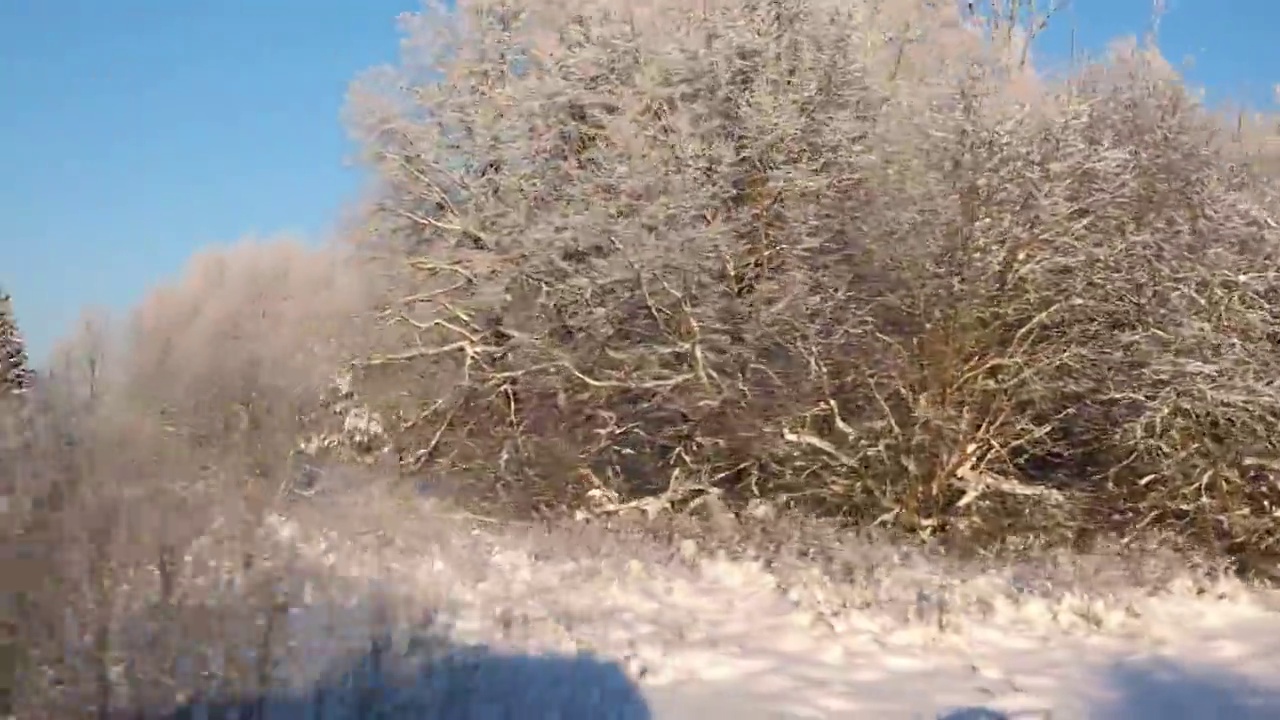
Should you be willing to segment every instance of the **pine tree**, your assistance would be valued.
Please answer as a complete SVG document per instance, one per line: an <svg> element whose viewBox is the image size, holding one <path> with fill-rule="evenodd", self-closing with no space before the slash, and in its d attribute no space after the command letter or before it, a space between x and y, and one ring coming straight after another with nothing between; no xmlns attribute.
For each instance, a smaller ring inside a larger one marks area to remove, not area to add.
<svg viewBox="0 0 1280 720"><path fill-rule="evenodd" d="M0 292L0 395L23 392L30 387L33 376L29 367L25 344L20 332L13 312L11 299L8 294Z"/></svg>
<svg viewBox="0 0 1280 720"><path fill-rule="evenodd" d="M21 401L2 402L7 398L12 398L28 388L31 378L24 342L18 329L9 296L0 290L0 450L12 449L9 443L14 437L9 431L13 422L21 423L19 415L6 415L15 403L21 406ZM18 607L21 603L22 592L14 593L11 588L0 594L0 717L12 717L23 655L23 646L18 637ZM10 509L14 487L7 473L0 473L0 502L6 512ZM6 532L2 540L12 546L13 537ZM7 460L0 460L0 465L8 464Z"/></svg>

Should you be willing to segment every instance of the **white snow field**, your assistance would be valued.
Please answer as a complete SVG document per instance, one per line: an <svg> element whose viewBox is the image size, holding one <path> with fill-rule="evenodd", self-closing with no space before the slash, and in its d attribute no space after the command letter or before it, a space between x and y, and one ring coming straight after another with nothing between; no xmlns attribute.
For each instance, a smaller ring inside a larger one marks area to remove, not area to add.
<svg viewBox="0 0 1280 720"><path fill-rule="evenodd" d="M811 552L806 547L769 563L729 558L687 540L664 543L582 526L555 530L506 527L445 514L426 505L392 519L348 497L328 508L317 506L277 519L275 528L309 560L393 594L398 617L427 616L462 648L396 693L406 712L378 717L464 718L625 718L762 720L768 718L1083 718L1141 720L1280 718L1280 614L1267 593L1233 579L1203 580L1165 556L1130 560L1065 556L1033 566L980 570L858 540ZM317 669L334 656L334 626L357 648L369 632L360 606L320 608L296 612L303 657ZM329 618L326 632L307 632L320 613Z"/></svg>

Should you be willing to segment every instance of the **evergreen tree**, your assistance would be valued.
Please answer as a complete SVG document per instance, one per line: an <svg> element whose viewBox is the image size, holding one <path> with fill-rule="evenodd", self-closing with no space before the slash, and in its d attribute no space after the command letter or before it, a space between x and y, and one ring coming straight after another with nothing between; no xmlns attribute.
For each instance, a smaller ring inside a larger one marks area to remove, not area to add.
<svg viewBox="0 0 1280 720"><path fill-rule="evenodd" d="M0 292L0 395L25 391L30 385L33 376L29 366L24 341L20 332L13 312L11 299L8 294Z"/></svg>
<svg viewBox="0 0 1280 720"><path fill-rule="evenodd" d="M12 588L6 588L0 595L0 717L11 717L23 653L18 637L18 608L22 601L21 593L14 593ZM0 400L26 390L30 382L30 375L24 343L16 323L10 297L0 290ZM4 413L13 403L0 403L0 446L1 451L9 448L6 430L11 427L6 421L14 421L14 417L5 418ZM0 473L0 501L7 512L14 489L6 473ZM13 537L5 533L2 541L12 544ZM8 464L0 460L0 465Z"/></svg>

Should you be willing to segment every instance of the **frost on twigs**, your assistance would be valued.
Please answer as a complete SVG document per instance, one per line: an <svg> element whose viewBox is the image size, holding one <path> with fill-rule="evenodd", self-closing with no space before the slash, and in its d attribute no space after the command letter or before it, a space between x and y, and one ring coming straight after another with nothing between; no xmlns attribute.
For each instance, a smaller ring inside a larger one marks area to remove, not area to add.
<svg viewBox="0 0 1280 720"><path fill-rule="evenodd" d="M469 1L406 18L403 62L354 85L349 116L377 182L373 243L398 260L397 297L383 317L394 348L369 360L357 381L411 468L463 478L477 499L523 512L569 507L592 512L684 510L708 497L742 510L755 500L927 538L950 537L971 548L1092 543L1101 537L1159 532L1208 549L1278 550L1280 377L1280 241L1272 189L1222 149L1220 122L1200 107L1155 50L1131 42L1057 80L1036 75L1026 48L1044 23L1015 12L967 14L953 7L809 0L734 3L663 0L637 11L613 0Z"/></svg>

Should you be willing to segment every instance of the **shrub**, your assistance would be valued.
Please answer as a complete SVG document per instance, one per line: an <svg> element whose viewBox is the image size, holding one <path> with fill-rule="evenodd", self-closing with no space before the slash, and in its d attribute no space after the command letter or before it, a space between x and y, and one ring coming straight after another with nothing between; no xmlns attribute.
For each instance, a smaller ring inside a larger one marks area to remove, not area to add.
<svg viewBox="0 0 1280 720"><path fill-rule="evenodd" d="M627 4L606 0L461 0L455 9L407 17L402 64L367 75L352 91L351 119L378 179L375 243L404 260L392 326L403 350L371 356L356 380L393 426L407 467L462 479L473 498L525 511L595 503L596 509L682 504L709 494L741 504L760 497L863 524L880 523L988 547L1010 539L1086 542L1092 534L1164 529L1205 547L1275 547L1277 387L1277 237L1267 185L1226 162L1218 125L1152 50L1132 42L1061 80L1040 79L1024 61L1030 32L951 10L817 0Z"/></svg>

